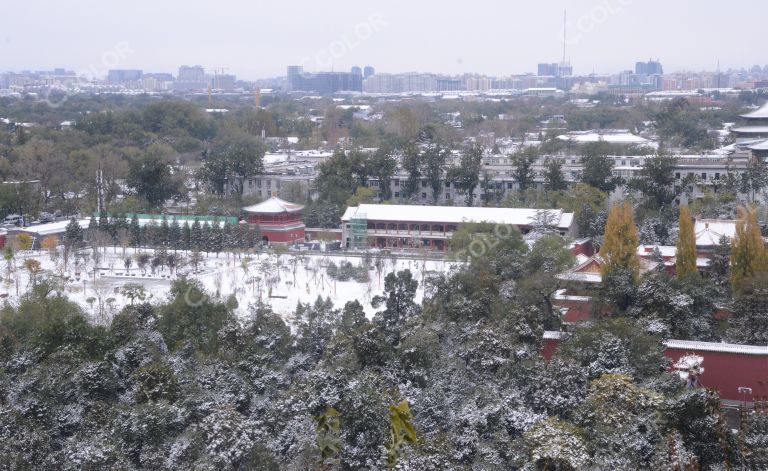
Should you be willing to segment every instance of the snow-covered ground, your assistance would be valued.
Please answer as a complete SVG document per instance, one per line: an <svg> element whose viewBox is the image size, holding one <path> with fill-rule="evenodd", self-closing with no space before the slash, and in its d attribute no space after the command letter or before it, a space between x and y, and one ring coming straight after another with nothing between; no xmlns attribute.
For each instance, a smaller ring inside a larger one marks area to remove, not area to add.
<svg viewBox="0 0 768 471"><path fill-rule="evenodd" d="M340 309L348 301L359 300L370 317L375 311L371 305L372 298L383 293L385 275L391 272L409 269L419 283L416 301L423 298L424 278L430 272L450 270L457 262L414 258L386 257L369 259L369 282L335 281L329 277L326 270L329 263L349 262L355 267L364 262L359 256L340 254L277 253L242 256L220 254L204 256L196 271L189 263L190 253L178 252L187 262L173 274L167 266L153 274L147 266L143 272L137 265L134 249L108 248L103 251L94 275L94 262L90 250L80 252L78 265L71 259L65 271L60 256L51 256L50 252L39 250L18 252L12 262L0 261L0 296L13 305L30 289L32 276L25 266L25 260L38 260L42 271L36 278L55 276L62 281L63 290L72 301L79 303L94 320L104 322L131 301L120 292L126 284L139 284L143 286L150 302L166 301L172 280L182 275L199 280L209 294L223 300L234 294L239 304L238 312L245 313L249 305L259 300L269 304L278 313L287 318L295 309L298 302L313 303L319 296L330 299ZM126 271L124 260L129 257L133 259L132 267ZM152 250L140 250L151 255ZM199 301L191 298L190 303Z"/></svg>

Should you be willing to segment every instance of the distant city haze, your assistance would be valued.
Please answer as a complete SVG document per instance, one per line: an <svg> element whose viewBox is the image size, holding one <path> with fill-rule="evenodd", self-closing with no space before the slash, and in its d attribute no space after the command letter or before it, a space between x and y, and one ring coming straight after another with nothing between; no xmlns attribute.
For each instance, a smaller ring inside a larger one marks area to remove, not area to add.
<svg viewBox="0 0 768 471"><path fill-rule="evenodd" d="M768 6L766 0L734 0L729 2L649 0L502 1L480 0L469 2L405 1L371 2L345 0L276 2L235 0L226 1L138 0L131 2L31 0L6 7L0 19L0 70L37 70L61 67L103 77L110 68L176 73L180 64L199 64L208 69L224 69L244 80L285 75L287 65L303 65L306 71L347 70L352 66L374 65L377 72L479 73L500 76L533 71L540 62L560 62L563 57L563 12L567 7L566 55L576 74L607 73L633 69L636 61L660 58L666 72L708 70L738 68L768 64L765 34Z"/></svg>

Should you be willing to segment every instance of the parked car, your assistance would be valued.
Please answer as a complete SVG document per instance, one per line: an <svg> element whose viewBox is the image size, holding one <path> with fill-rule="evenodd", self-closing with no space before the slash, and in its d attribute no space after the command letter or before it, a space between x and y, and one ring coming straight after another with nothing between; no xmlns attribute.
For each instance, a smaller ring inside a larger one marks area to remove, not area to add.
<svg viewBox="0 0 768 471"><path fill-rule="evenodd" d="M4 220L4 224L11 225L21 225L23 221L23 216L16 214L9 214Z"/></svg>
<svg viewBox="0 0 768 471"><path fill-rule="evenodd" d="M40 214L39 222L42 224L55 222L55 218L53 214L45 212L44 212Z"/></svg>

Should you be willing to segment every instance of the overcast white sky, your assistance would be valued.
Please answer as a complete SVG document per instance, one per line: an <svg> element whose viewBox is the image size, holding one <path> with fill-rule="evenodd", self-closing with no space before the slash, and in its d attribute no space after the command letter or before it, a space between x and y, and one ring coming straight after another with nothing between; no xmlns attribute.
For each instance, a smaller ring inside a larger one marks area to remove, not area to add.
<svg viewBox="0 0 768 471"><path fill-rule="evenodd" d="M537 62L556 62L562 58L563 10L568 8L567 53L576 73L613 72L633 68L636 60L660 57L666 71L715 69L718 59L723 69L768 64L766 29L768 22L768 0L550 0L527 1L503 0L443 1L393 0L373 2L361 0L295 0L271 1L249 0L144 0L122 1L100 0L27 0L6 5L0 16L0 70L67 68L106 74L107 68L139 68L147 72L176 72L180 64L200 64L210 69L223 67L245 79L283 75L288 64L304 63L306 70L345 70L354 65L372 64L380 72L417 71L451 73L475 72L493 75L535 72Z"/></svg>

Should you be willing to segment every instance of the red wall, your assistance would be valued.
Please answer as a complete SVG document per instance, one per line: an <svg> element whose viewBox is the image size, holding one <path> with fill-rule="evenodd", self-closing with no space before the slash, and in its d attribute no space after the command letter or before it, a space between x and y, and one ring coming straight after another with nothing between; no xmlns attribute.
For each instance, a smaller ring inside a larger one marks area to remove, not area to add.
<svg viewBox="0 0 768 471"><path fill-rule="evenodd" d="M562 300L555 300L554 304L559 307L568 308L568 311L563 319L566 322L573 323L588 320L592 317L592 301Z"/></svg>
<svg viewBox="0 0 768 471"><path fill-rule="evenodd" d="M573 256L583 255L589 257L593 256L595 253L594 246L592 240L581 243L575 244L572 246L570 251Z"/></svg>
<svg viewBox="0 0 768 471"><path fill-rule="evenodd" d="M747 397L747 401L752 401L754 397L768 397L768 356L704 351L694 351L669 348L665 350L664 355L675 362L681 357L693 353L704 358L702 365L704 372L699 378L703 387L719 390L721 399L739 401L744 400L744 396L738 393L737 389L742 386L751 388L753 392L752 397Z"/></svg>
<svg viewBox="0 0 768 471"><path fill-rule="evenodd" d="M280 244L291 243L295 241L304 241L305 237L304 227L287 231L277 231L261 230L261 237L267 237L270 243L276 243Z"/></svg>
<svg viewBox="0 0 768 471"><path fill-rule="evenodd" d="M560 340L556 339L544 339L543 341L542 350L541 354L545 360L549 361L552 357L556 351L559 345Z"/></svg>
<svg viewBox="0 0 768 471"><path fill-rule="evenodd" d="M718 390L722 400L741 401L745 400L744 395L738 393L738 387L747 387L752 389L752 394L746 398L749 403L756 399L763 400L768 396L768 355L751 355L735 353L716 352L673 348L667 348L663 355L675 363L683 356L693 354L700 356L704 359L702 365L704 372L699 379L703 387ZM560 340L554 339L544 339L541 353L543 358L548 361L552 358L558 347Z"/></svg>

